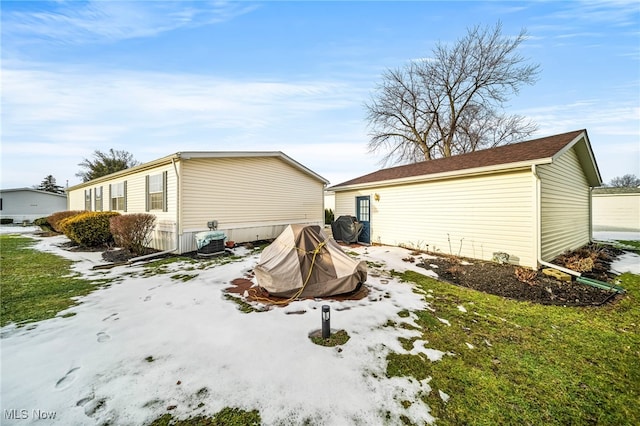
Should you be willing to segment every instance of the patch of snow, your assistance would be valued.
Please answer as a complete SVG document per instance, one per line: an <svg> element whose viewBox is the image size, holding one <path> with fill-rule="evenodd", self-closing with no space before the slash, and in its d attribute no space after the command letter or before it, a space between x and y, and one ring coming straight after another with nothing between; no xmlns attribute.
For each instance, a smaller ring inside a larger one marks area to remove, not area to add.
<svg viewBox="0 0 640 426"><path fill-rule="evenodd" d="M448 353L442 351L430 348L425 348L427 347L423 346L429 342L422 340L417 340L413 342L413 347L409 354L414 355L421 353L425 355L429 360L433 362L441 360L443 356Z"/></svg>
<svg viewBox="0 0 640 426"><path fill-rule="evenodd" d="M460 311L464 313L468 312L467 311L467 310L463 305L459 305L458 304L457 309Z"/></svg>
<svg viewBox="0 0 640 426"><path fill-rule="evenodd" d="M440 390L439 391L439 395L442 400L446 403L450 398L450 396L444 392Z"/></svg>
<svg viewBox="0 0 640 426"><path fill-rule="evenodd" d="M16 224L8 224L6 225L0 225L0 234L31 234L42 231L39 226L31 226L33 225L24 226Z"/></svg>
<svg viewBox="0 0 640 426"><path fill-rule="evenodd" d="M465 342L466 346L470 349L474 349L476 347L472 344L467 342Z"/></svg>
<svg viewBox="0 0 640 426"><path fill-rule="evenodd" d="M426 309L424 296L415 292L413 286L391 277L369 277L370 298L356 301L306 300L292 302L287 308L273 308L263 312L245 314L223 295L231 280L242 277L259 261L253 253L239 261L188 272L198 276L186 282L170 278L173 273L146 275L144 265L120 266L103 270L91 270L94 265L103 263L100 253L70 252L59 247L67 237L37 238L36 248L74 260L73 270L88 279L112 279L111 284L77 300L79 304L61 312L58 317L19 328L11 324L0 329L2 337L2 405L4 409L39 409L58 413L47 425L102 423L125 425L145 424L167 412L168 406L176 406L171 412L176 418L213 414L226 406L259 411L264 424L363 424L400 423L400 415L418 424L435 422L420 396L431 390L427 382L398 377L386 378L386 354L390 351L405 353L398 338L420 337L418 330L385 326L389 320L414 324L414 315L399 319L397 312ZM345 329L351 339L338 350L313 344L307 335L321 327L321 305L332 307L331 329ZM425 270L401 260L407 251L399 248L375 246L360 250L360 257L381 263L400 272L409 269L425 274ZM445 352L417 346L413 348L433 361L441 359ZM170 271L183 271L193 265L176 261L170 265ZM404 409L402 401L413 402Z"/></svg>
<svg viewBox="0 0 640 426"><path fill-rule="evenodd" d="M447 326L451 326L450 322L448 320L441 318L438 317L437 319L441 322L447 325Z"/></svg>
<svg viewBox="0 0 640 426"><path fill-rule="evenodd" d="M610 242L622 240L633 241L640 241L640 231L617 232L615 231L593 231L593 239L597 241L605 241Z"/></svg>
<svg viewBox="0 0 640 426"><path fill-rule="evenodd" d="M611 269L614 273L619 274L623 273L628 272L635 274L640 274L640 256L635 253L627 252L617 258L611 265Z"/></svg>

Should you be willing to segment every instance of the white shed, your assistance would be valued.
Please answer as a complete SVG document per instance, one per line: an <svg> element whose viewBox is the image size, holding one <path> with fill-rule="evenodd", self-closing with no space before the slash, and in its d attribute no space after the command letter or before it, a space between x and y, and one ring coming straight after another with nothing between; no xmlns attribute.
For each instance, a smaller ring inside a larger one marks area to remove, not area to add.
<svg viewBox="0 0 640 426"><path fill-rule="evenodd" d="M281 152L180 152L69 188L69 210L111 210L126 213L152 213L158 218L151 245L158 250L174 250L178 254L196 250L195 234L209 229L207 223L217 221L217 230L224 231L230 241L243 242L275 238L288 224L301 224L322 225L324 221L324 191L327 180Z"/></svg>
<svg viewBox="0 0 640 426"><path fill-rule="evenodd" d="M591 201L590 188L600 186L601 178L585 129L451 157L383 169L331 187L336 195L335 216L349 215L357 217L364 225L361 242L389 245L401 245L472 258L490 260L496 252L507 253L511 263L536 268L540 260L548 262L564 251L579 248L591 240Z"/></svg>
<svg viewBox="0 0 640 426"><path fill-rule="evenodd" d="M14 189L6 189L0 190L0 217L9 219L13 219L14 223L19 223L25 221L32 222L36 219L48 216L54 212L66 210L67 202L67 195L54 193L30 188L18 188Z"/></svg>
<svg viewBox="0 0 640 426"><path fill-rule="evenodd" d="M640 231L640 188L594 188L592 195L593 227L594 231Z"/></svg>

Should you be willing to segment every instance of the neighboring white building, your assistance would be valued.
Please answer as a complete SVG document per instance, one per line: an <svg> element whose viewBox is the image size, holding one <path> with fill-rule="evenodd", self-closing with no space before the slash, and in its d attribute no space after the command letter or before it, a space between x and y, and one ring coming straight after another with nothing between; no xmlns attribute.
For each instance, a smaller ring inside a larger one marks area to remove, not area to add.
<svg viewBox="0 0 640 426"><path fill-rule="evenodd" d="M327 180L280 152L180 152L69 188L69 210L111 210L126 213L151 213L158 217L151 247L162 250L175 250L178 254L196 250L195 233L209 229L208 222L217 221L218 230L225 232L229 241L242 242L276 238L288 224L310 224L322 226L324 221L323 195Z"/></svg>
<svg viewBox="0 0 640 426"><path fill-rule="evenodd" d="M32 222L36 219L48 216L55 212L67 210L67 195L54 193L30 188L17 188L15 189L6 189L0 190L0 217L13 219L14 223L20 223L24 221Z"/></svg>
<svg viewBox="0 0 640 426"><path fill-rule="evenodd" d="M511 263L537 268L539 260L549 261L565 251L581 247L591 241L591 199L590 188L600 186L602 182L586 131L582 130L456 156L383 169L328 188L336 194L335 216L349 215L357 217L365 226L360 240L365 243L412 246L431 251L491 261L495 252L509 253Z"/></svg>
<svg viewBox="0 0 640 426"><path fill-rule="evenodd" d="M331 209L332 211L335 210L335 193L332 191L325 191L324 194L324 201L325 209Z"/></svg>
<svg viewBox="0 0 640 426"><path fill-rule="evenodd" d="M593 227L594 231L640 231L640 188L594 188L592 192L592 201Z"/></svg>

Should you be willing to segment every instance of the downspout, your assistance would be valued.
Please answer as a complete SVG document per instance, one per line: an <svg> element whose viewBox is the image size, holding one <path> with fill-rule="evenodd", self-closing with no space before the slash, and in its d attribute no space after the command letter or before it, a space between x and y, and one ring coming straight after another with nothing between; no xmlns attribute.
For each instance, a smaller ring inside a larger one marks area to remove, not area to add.
<svg viewBox="0 0 640 426"><path fill-rule="evenodd" d="M541 255L542 237L541 226L542 228L541 209L541 179L537 173L536 166L532 164L531 169L532 175L534 176L536 188L535 187L536 221L535 225L536 229L536 255L538 264L561 271L580 278L581 274L577 272L542 260Z"/></svg>
<svg viewBox="0 0 640 426"><path fill-rule="evenodd" d="M536 180L536 209L537 253L538 264L544 266L561 271L565 273L576 277L576 282L598 288L613 291L613 295L625 292L625 289L621 287L597 280L588 278L583 278L580 273L567 268L544 261L541 258L541 237L541 181L536 169L536 165L531 166L532 173ZM591 225L592 216L590 207L589 219ZM600 304L608 302L607 301L611 298L609 297ZM591 208L591 198L590 196L589 205Z"/></svg>
<svg viewBox="0 0 640 426"><path fill-rule="evenodd" d="M133 258L129 259L126 263L130 265L137 262L151 258L156 257L175 252L179 246L179 235L178 230L180 205L179 201L180 193L180 179L174 157L171 160L174 170L176 177L176 186L177 190L176 199L176 227L174 248L160 252L154 253Z"/></svg>

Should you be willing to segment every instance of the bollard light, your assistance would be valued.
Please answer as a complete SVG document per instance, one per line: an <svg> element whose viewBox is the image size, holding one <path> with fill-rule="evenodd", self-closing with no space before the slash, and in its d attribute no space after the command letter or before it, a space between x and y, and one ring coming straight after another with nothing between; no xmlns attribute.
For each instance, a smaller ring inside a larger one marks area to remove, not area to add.
<svg viewBox="0 0 640 426"><path fill-rule="evenodd" d="M327 340L330 336L330 306L328 305L323 305L322 308L322 338Z"/></svg>

